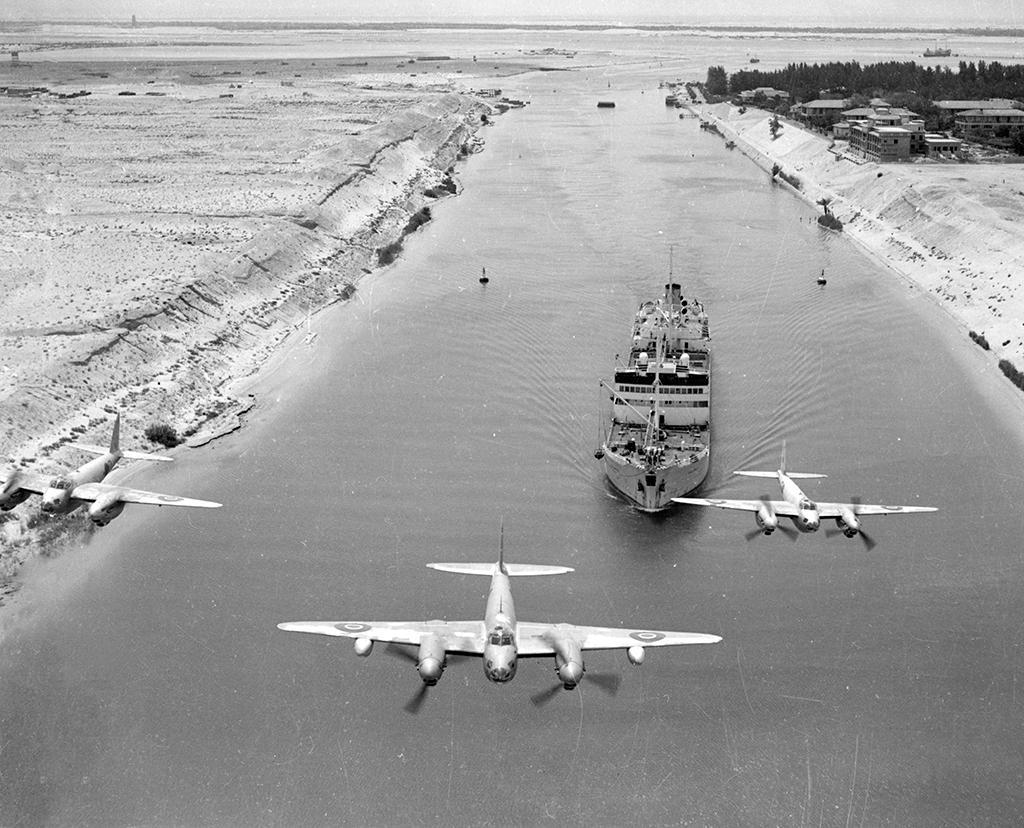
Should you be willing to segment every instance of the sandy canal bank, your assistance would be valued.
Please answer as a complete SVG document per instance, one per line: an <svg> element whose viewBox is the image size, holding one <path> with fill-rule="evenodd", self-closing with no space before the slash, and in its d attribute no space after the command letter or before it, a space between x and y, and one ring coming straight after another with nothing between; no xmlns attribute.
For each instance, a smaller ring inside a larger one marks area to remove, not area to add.
<svg viewBox="0 0 1024 828"><path fill-rule="evenodd" d="M0 71L0 239L0 444L6 465L43 470L74 467L85 459L65 445L72 440L106 444L113 411L122 411L122 445L147 449L143 431L153 423L169 423L194 446L232 427L251 401L243 386L289 335L301 338L317 310L353 295L362 276L379 266L379 251L400 240L414 214L457 189L457 161L479 145L482 116L495 114L491 103L468 91L532 66L488 64L486 77L469 78L476 66L464 61L425 66L405 59L375 57L356 61L296 61L33 63ZM0 576L28 554L37 505L33 500L0 516Z"/></svg>
<svg viewBox="0 0 1024 828"><path fill-rule="evenodd" d="M704 107L703 117L713 119L724 135L769 173L775 164L800 181L799 194L813 204L828 197L831 209L844 223L843 231L871 255L927 292L964 328L986 336L996 359L1006 359L1024 368L1024 244L1019 228L1024 220L1024 165L1017 163L967 163L924 161L902 164L881 164L852 158L845 154L845 142L834 142L785 120L776 140L771 139L768 113L752 108L741 114L738 107L722 104Z"/></svg>

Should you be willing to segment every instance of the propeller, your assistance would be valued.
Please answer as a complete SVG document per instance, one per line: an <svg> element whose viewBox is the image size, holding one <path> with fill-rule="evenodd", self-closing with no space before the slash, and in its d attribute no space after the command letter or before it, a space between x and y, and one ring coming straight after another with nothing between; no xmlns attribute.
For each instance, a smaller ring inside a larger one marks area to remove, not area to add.
<svg viewBox="0 0 1024 828"><path fill-rule="evenodd" d="M407 712L414 715L418 713L426 699L429 685L421 681L418 689L403 707ZM392 657L417 665L418 657L405 646L389 642L383 651Z"/></svg>
<svg viewBox="0 0 1024 828"><path fill-rule="evenodd" d="M559 683L530 696L531 702L536 706L540 707L546 704L557 695L559 691L563 689L563 685Z"/></svg>
<svg viewBox="0 0 1024 828"><path fill-rule="evenodd" d="M875 540L868 535L864 530L862 521L858 529L858 533L867 552L873 550L877 544ZM858 508L862 502L862 498L858 496L850 498L850 504L855 515L859 515ZM826 530L826 535L830 537L840 533L845 534L842 530L835 528Z"/></svg>
<svg viewBox="0 0 1024 828"><path fill-rule="evenodd" d="M861 523L859 530L859 534L867 552L875 549L876 543L870 536L866 534ZM862 498L858 496L851 498L854 513L859 515L858 507L861 506Z"/></svg>
<svg viewBox="0 0 1024 828"><path fill-rule="evenodd" d="M612 696L617 694L621 681L621 675L617 672L602 673L589 671L584 674L587 681L606 694ZM565 689L563 684L559 682L552 686L536 693L530 697L533 704L537 706L543 706L553 699L560 691Z"/></svg>
<svg viewBox="0 0 1024 828"><path fill-rule="evenodd" d="M419 688L410 700L403 705L403 709L407 712L414 715L418 713L426 699L429 686L425 683L421 683Z"/></svg>

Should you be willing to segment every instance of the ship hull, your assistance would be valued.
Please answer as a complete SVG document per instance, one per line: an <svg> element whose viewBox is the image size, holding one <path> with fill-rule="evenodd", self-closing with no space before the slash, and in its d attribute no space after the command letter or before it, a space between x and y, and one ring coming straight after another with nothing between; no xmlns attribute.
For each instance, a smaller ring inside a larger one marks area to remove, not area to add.
<svg viewBox="0 0 1024 828"><path fill-rule="evenodd" d="M695 490L702 484L708 473L710 453L707 448L694 457L693 462L654 467L650 469L626 457L611 451L605 445L603 461L605 475L612 486L638 510L649 513L661 511L673 505L672 498L684 496Z"/></svg>

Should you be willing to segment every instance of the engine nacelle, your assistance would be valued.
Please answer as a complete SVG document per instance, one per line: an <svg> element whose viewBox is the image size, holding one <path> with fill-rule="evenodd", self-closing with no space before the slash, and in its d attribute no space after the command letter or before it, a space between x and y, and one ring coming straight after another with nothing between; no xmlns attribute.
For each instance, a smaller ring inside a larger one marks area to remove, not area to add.
<svg viewBox="0 0 1024 828"><path fill-rule="evenodd" d="M431 686L437 683L445 667L445 661L446 655L443 642L437 635L428 635L423 637L418 649L417 670L423 682Z"/></svg>
<svg viewBox="0 0 1024 828"><path fill-rule="evenodd" d="M355 638L354 648L357 655L362 657L369 656L372 651L374 643L372 639L364 637Z"/></svg>
<svg viewBox="0 0 1024 828"><path fill-rule="evenodd" d="M627 657L631 664L636 665L640 665L643 663L645 655L645 649L641 646L633 646L628 648L627 653Z"/></svg>
<svg viewBox="0 0 1024 828"><path fill-rule="evenodd" d="M764 535L770 535L778 528L779 522L778 516L765 504L762 504L755 514L755 520L757 524L763 531Z"/></svg>
<svg viewBox="0 0 1024 828"><path fill-rule="evenodd" d="M581 650L576 642L571 640L561 640L556 643L555 650L555 662L557 674L565 689L569 690L574 689L582 678L585 671Z"/></svg>
<svg viewBox="0 0 1024 828"><path fill-rule="evenodd" d="M857 535L861 529L859 518L850 510L846 508L840 508L840 516L835 519L837 527L842 530L846 537L851 538Z"/></svg>
<svg viewBox="0 0 1024 828"><path fill-rule="evenodd" d="M99 526L104 526L123 512L126 503L120 499L118 492L110 492L98 498L88 509L88 514L93 523Z"/></svg>

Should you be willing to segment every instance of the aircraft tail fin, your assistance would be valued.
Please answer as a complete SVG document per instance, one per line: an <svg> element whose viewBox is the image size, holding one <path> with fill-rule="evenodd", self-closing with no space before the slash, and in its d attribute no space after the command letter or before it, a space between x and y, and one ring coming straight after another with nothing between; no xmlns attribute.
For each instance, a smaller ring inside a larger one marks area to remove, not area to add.
<svg viewBox="0 0 1024 828"><path fill-rule="evenodd" d="M118 412L115 417L109 451L111 454L119 452L120 413Z"/></svg>
<svg viewBox="0 0 1024 828"><path fill-rule="evenodd" d="M498 569L507 575L508 572L504 562L503 524L503 518L500 524L499 545L499 552Z"/></svg>
<svg viewBox="0 0 1024 828"><path fill-rule="evenodd" d="M503 565L503 571L509 576L553 575L562 574L574 571L571 567L524 564L510 564L500 561L496 563L428 563L427 567L440 571L452 573L493 576Z"/></svg>
<svg viewBox="0 0 1024 828"><path fill-rule="evenodd" d="M816 473L792 472L786 470L786 441L783 439L781 450L780 463L778 471L774 472L764 471L736 471L735 474L751 477L770 478L778 478L779 472L792 479L804 479L825 478L827 475Z"/></svg>
<svg viewBox="0 0 1024 828"><path fill-rule="evenodd" d="M129 459L135 459L155 461L170 462L173 458L152 454L127 450L121 451L119 447L120 415L118 411L115 418L110 444L108 448L93 444L69 443L70 446L89 453L103 456L108 454L118 454L122 457Z"/></svg>
<svg viewBox="0 0 1024 828"><path fill-rule="evenodd" d="M428 563L427 566L436 570L460 574L467 574L492 576L500 572L508 576L522 576L563 574L574 571L571 567L558 566L523 564L507 564L504 559L504 537L502 520L500 529L499 542L499 557L496 563L451 563L447 562L433 563Z"/></svg>

